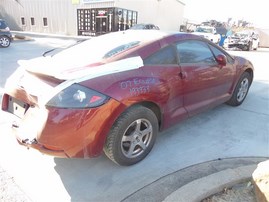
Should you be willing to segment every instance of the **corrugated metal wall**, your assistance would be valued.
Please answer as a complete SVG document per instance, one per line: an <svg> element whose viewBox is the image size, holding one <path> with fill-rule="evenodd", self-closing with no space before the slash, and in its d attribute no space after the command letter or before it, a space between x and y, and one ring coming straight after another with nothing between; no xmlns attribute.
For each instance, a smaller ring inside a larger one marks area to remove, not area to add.
<svg viewBox="0 0 269 202"><path fill-rule="evenodd" d="M2 17L6 20L12 30L19 30L35 32L39 32L59 34L72 35L77 35L77 8L97 8L114 7L114 1L94 3L88 4L72 4L77 1L71 0L1 0L0 9L0 13ZM43 17L47 22L47 26L44 26ZM25 25L22 25L22 17L25 21Z"/></svg>

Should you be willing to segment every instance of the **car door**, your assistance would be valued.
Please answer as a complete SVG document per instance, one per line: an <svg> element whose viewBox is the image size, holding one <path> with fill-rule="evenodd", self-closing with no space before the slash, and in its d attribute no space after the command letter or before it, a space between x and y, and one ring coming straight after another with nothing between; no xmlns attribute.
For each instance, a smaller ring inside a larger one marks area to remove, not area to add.
<svg viewBox="0 0 269 202"><path fill-rule="evenodd" d="M228 97L228 94L232 84L232 65L224 66L220 66L215 57L212 51L206 42L198 40L187 40L177 43L176 45L179 57L182 74L184 78L183 80L184 90L184 105L190 116L221 103Z"/></svg>
<svg viewBox="0 0 269 202"><path fill-rule="evenodd" d="M155 82L155 89L151 88L150 93L155 96L155 103L158 103L163 115L163 122L162 127L165 128L178 122L179 121L188 117L188 114L183 104L183 85L181 76L181 72L178 61L176 47L173 45L169 45L157 51L145 59L144 60L144 67L142 68L145 75L151 75Z"/></svg>

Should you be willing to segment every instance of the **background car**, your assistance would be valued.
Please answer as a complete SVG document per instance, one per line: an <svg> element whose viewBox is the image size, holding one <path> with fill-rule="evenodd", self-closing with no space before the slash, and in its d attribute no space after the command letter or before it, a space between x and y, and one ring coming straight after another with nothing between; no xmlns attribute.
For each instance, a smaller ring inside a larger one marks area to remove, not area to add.
<svg viewBox="0 0 269 202"><path fill-rule="evenodd" d="M224 48L229 49L237 49L245 51L256 50L258 49L259 45L259 36L256 32L252 31L245 30L243 31L237 32L232 35L227 37L227 38L224 42Z"/></svg>
<svg viewBox="0 0 269 202"><path fill-rule="evenodd" d="M3 48L9 47L12 40L12 35L9 28L6 23L3 19L0 19L0 47L5 47Z"/></svg>
<svg viewBox="0 0 269 202"><path fill-rule="evenodd" d="M153 24L137 24L133 26L129 29L134 30L151 30L151 29L155 30L159 30L159 27Z"/></svg>
<svg viewBox="0 0 269 202"><path fill-rule="evenodd" d="M151 150L159 132L191 116L225 102L233 106L239 106L245 99L253 79L253 67L250 61L238 56L232 56L213 43L206 39L192 34L163 32L154 30L137 30L111 33L87 40L51 56L37 58L27 61L20 61L20 67L7 80L2 102L2 110L11 114L15 118L12 127L17 139L20 144L37 149L43 153L61 157L76 158L83 158L96 157L104 152L114 162L121 165L132 165L144 159Z"/></svg>
<svg viewBox="0 0 269 202"><path fill-rule="evenodd" d="M218 44L220 40L220 34L218 33L217 32L216 28L211 26L198 26L193 34L194 34L204 37L209 40L216 44Z"/></svg>

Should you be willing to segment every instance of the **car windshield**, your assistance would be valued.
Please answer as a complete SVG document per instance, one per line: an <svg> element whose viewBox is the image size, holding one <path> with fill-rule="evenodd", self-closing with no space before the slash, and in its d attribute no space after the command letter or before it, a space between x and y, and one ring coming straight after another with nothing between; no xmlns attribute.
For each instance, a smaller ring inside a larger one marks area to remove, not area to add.
<svg viewBox="0 0 269 202"><path fill-rule="evenodd" d="M152 31L147 33L143 32L145 34L139 34L139 31L127 31L127 32L107 34L87 40L71 47L60 52L52 56L55 60L68 62L69 64L74 63L77 65L82 65L89 64L98 63L105 59L112 57L120 53L140 45L140 44L149 42L150 41L158 39L166 34L165 33L157 32Z"/></svg>
<svg viewBox="0 0 269 202"><path fill-rule="evenodd" d="M55 59L61 59L66 60L70 59L74 60L78 63L76 64L83 63L85 64L85 62L90 64L92 63L101 61L102 59L106 59L127 50L139 45L140 41L135 41L131 39L127 39L115 38L113 40L109 40L104 37L95 37L97 38L90 39L62 51L58 53L53 56Z"/></svg>
<svg viewBox="0 0 269 202"><path fill-rule="evenodd" d="M196 32L211 33L212 33L212 28L199 27L196 29Z"/></svg>
<svg viewBox="0 0 269 202"><path fill-rule="evenodd" d="M248 34L246 33L235 33L236 38L237 37L244 38L248 37Z"/></svg>

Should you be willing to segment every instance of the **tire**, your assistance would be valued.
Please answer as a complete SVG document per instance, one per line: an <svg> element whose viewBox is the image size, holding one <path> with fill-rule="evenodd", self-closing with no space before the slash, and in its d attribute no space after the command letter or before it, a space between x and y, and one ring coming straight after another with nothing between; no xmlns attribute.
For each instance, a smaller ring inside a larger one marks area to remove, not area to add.
<svg viewBox="0 0 269 202"><path fill-rule="evenodd" d="M250 41L247 47L247 51L252 51L252 42Z"/></svg>
<svg viewBox="0 0 269 202"><path fill-rule="evenodd" d="M246 97L248 93L248 91L252 81L250 74L248 72L244 72L240 78L233 93L231 98L230 99L227 103L229 105L234 106L238 106L242 104Z"/></svg>
<svg viewBox="0 0 269 202"><path fill-rule="evenodd" d="M116 121L112 127L108 136L105 143L104 151L108 158L120 165L129 166L137 163L145 158L151 150L155 142L157 136L158 130L158 121L155 114L149 109L142 106L138 105L130 108L121 115Z"/></svg>
<svg viewBox="0 0 269 202"><path fill-rule="evenodd" d="M0 47L6 48L10 46L11 41L9 37L2 35L4 36L0 36Z"/></svg>

